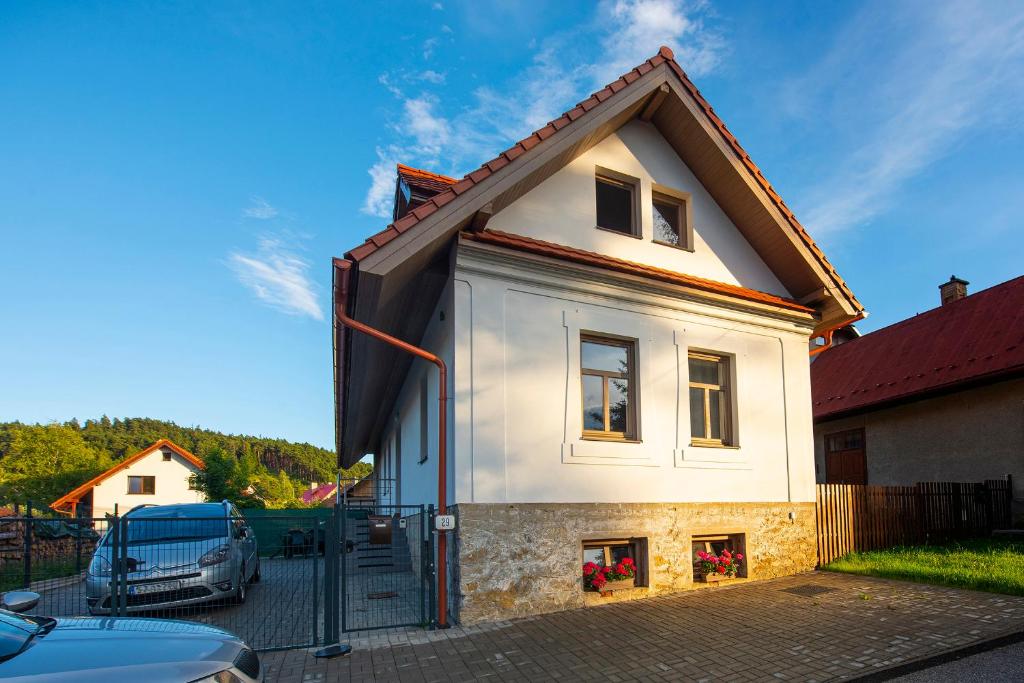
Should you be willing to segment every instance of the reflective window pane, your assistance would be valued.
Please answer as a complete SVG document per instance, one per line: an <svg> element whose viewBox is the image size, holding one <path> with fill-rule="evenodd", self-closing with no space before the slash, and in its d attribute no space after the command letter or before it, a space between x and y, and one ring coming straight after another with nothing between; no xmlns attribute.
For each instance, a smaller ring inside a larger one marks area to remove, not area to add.
<svg viewBox="0 0 1024 683"><path fill-rule="evenodd" d="M627 432L627 417L629 408L628 403L628 381L623 379L610 379L608 384L609 394L610 430L614 432L619 432L623 433Z"/></svg>
<svg viewBox="0 0 1024 683"><path fill-rule="evenodd" d="M603 381L602 377L590 375L583 375L583 429L588 430L604 431Z"/></svg>
<svg viewBox="0 0 1024 683"><path fill-rule="evenodd" d="M628 557L635 560L636 558L631 558L631 549L629 545L614 545L610 547L610 552L613 565Z"/></svg>
<svg viewBox="0 0 1024 683"><path fill-rule="evenodd" d="M709 398L711 439L722 439L722 423L724 399L725 395L724 392L717 390L709 390Z"/></svg>
<svg viewBox="0 0 1024 683"><path fill-rule="evenodd" d="M691 388L689 389L690 401L690 411L691 433L692 438L707 438L704 432L704 390L699 388Z"/></svg>
<svg viewBox="0 0 1024 683"><path fill-rule="evenodd" d="M679 225L680 207L676 204L659 201L653 201L654 240L678 246L680 245L680 236Z"/></svg>
<svg viewBox="0 0 1024 683"><path fill-rule="evenodd" d="M689 360L689 381L699 383L717 385L719 384L719 370L720 364L716 362L692 357Z"/></svg>
<svg viewBox="0 0 1024 683"><path fill-rule="evenodd" d="M584 548L583 555L583 563L592 562L599 565L604 566L604 549L599 547L597 548Z"/></svg>
<svg viewBox="0 0 1024 683"><path fill-rule="evenodd" d="M633 192L629 186L600 178L596 182L597 208L597 226L626 234L632 234L632 212Z"/></svg>
<svg viewBox="0 0 1024 683"><path fill-rule="evenodd" d="M582 368L587 369L627 374L628 370L628 353L625 346L604 344L587 341L583 341L581 347L581 362Z"/></svg>

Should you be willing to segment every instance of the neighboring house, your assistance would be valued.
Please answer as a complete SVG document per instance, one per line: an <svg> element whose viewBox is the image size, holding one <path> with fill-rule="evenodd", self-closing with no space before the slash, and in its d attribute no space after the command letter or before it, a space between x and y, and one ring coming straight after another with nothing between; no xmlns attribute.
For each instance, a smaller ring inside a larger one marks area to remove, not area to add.
<svg viewBox="0 0 1024 683"><path fill-rule="evenodd" d="M71 491L52 503L50 507L56 511L83 518L101 518L116 508L121 514L140 504L162 505L167 504L201 502L206 499L194 486L194 475L204 467L202 460L183 448L166 439L162 439L123 460L108 470Z"/></svg>
<svg viewBox="0 0 1024 683"><path fill-rule="evenodd" d="M371 475L358 480L349 480L343 481L341 496L351 505L372 505L378 498L376 493L378 489L375 478ZM324 484L319 484L312 482L307 490L303 491L301 498L303 503L308 505L317 504L323 507L333 507L338 497L336 493L338 485L334 483Z"/></svg>
<svg viewBox="0 0 1024 683"><path fill-rule="evenodd" d="M908 485L923 481L977 481L1013 475L1016 515L1021 516L1024 499L1024 276L967 296L967 282L954 277L941 286L941 306L821 353L812 366L817 474L820 482L892 485Z"/></svg>
<svg viewBox="0 0 1024 683"><path fill-rule="evenodd" d="M399 168L395 223L335 261L335 311L438 354L448 366L447 500L458 519L449 547L450 609L463 624L598 603L606 598L582 590L581 567L585 560L607 562L629 555L639 567L635 588L617 592L616 600L694 587L693 552L727 547L747 553L746 578L765 578L809 570L815 565L814 475L808 339L847 324L863 313L858 301L665 47L654 57L459 181ZM439 377L434 366L337 322L335 332L338 446L343 467L375 453L374 476L395 481L394 503L437 504Z"/></svg>

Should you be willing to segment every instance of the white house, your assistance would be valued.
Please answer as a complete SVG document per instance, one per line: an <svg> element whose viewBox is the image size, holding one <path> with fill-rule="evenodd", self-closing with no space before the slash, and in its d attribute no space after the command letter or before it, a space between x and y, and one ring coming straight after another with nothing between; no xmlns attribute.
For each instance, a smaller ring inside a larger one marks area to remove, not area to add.
<svg viewBox="0 0 1024 683"><path fill-rule="evenodd" d="M395 504L437 503L438 374L433 366L344 324L345 315L438 355L449 368L446 498L458 521L449 546L449 609L463 624L696 587L695 551L728 549L746 554L740 581L807 571L815 565L814 468L808 342L863 315L863 307L665 48L658 54L460 181L400 166L394 223L335 261L335 333L338 446L342 466L373 452L376 476L395 480ZM637 563L637 577L609 595L585 591L580 569L585 560L608 564L628 555Z"/></svg>
<svg viewBox="0 0 1024 683"><path fill-rule="evenodd" d="M194 475L205 466L203 461L185 449L166 439L161 439L66 494L51 504L52 509L85 518L100 518L109 513L114 513L115 505L121 514L140 504L164 505L169 504L203 502L206 498L194 486Z"/></svg>

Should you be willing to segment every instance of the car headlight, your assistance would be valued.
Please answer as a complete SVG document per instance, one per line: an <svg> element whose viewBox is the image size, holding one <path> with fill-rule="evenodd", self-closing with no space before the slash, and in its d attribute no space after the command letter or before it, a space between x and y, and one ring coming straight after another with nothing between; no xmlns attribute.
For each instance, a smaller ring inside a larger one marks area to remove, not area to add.
<svg viewBox="0 0 1024 683"><path fill-rule="evenodd" d="M92 576L101 577L107 577L111 575L111 565L107 559L100 555L94 555L87 569L87 573Z"/></svg>
<svg viewBox="0 0 1024 683"><path fill-rule="evenodd" d="M245 681L229 670L225 670L215 674L191 681L190 683L245 683Z"/></svg>
<svg viewBox="0 0 1024 683"><path fill-rule="evenodd" d="M203 567L222 563L230 559L230 549L228 545L220 545L210 550L201 556L198 561L198 566Z"/></svg>

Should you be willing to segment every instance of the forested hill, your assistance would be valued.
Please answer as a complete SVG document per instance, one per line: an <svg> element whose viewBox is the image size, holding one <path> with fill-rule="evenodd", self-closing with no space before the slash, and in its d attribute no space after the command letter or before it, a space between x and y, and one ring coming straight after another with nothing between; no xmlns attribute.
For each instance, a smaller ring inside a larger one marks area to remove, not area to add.
<svg viewBox="0 0 1024 683"><path fill-rule="evenodd" d="M78 429L86 443L97 450L108 453L115 462L131 455L161 438L166 438L200 456L215 446L241 459L250 450L259 462L272 472L283 470L292 478L307 481L333 481L336 473L336 458L334 452L306 443L293 443L282 439L226 434L198 427L182 427L172 422L148 418L109 419L105 416L97 420L88 420L82 425L73 420L65 425Z"/></svg>

